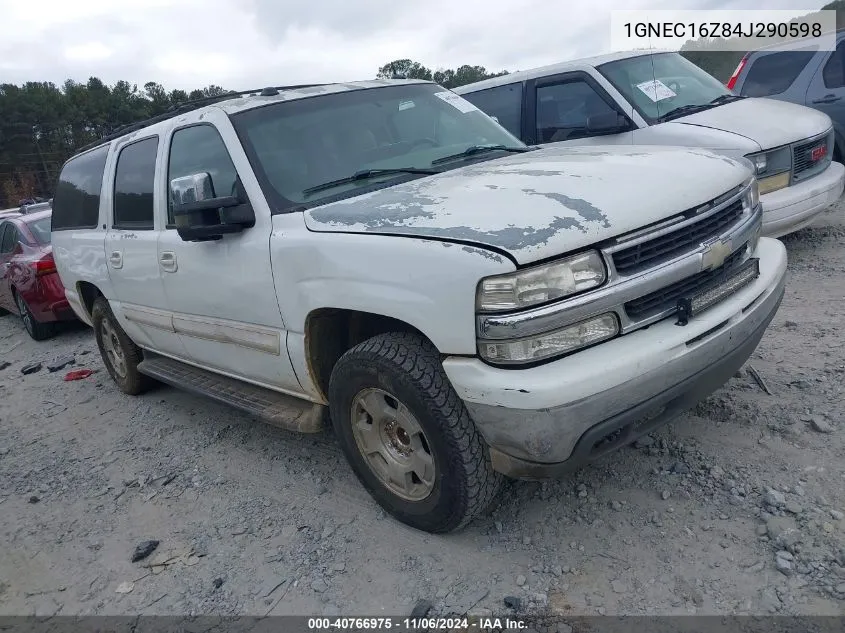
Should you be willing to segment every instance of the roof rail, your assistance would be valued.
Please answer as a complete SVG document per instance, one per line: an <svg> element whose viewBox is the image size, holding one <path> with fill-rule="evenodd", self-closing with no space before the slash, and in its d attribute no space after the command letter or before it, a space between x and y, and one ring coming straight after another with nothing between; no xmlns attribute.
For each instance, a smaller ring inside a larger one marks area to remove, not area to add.
<svg viewBox="0 0 845 633"><path fill-rule="evenodd" d="M75 150L74 155L99 146L135 131L193 110L222 101L238 97L256 94L262 96L273 96L278 95L280 91L314 87L328 84L298 84L300 85L275 86L239 91L231 91L223 94L204 97L175 104L162 113L144 120L125 125L100 139Z"/></svg>

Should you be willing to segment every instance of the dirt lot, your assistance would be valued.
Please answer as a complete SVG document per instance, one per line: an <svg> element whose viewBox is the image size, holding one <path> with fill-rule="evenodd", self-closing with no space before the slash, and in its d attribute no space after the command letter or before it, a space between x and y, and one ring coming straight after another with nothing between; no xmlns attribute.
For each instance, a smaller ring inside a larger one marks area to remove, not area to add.
<svg viewBox="0 0 845 633"><path fill-rule="evenodd" d="M0 614L407 614L421 598L433 602L433 613L505 613L504 597L518 596L523 613L548 609L565 614L692 614L845 614L845 319L845 202L817 225L785 239L790 255L790 275L785 301L752 360L724 389L662 431L562 481L512 484L505 492L500 509L458 534L441 538L416 532L386 517L361 489L331 438L288 435L198 397L165 386L137 399L120 394L103 370L91 332L80 326L42 344L31 341L13 316L0 319L0 361L11 362L0 377ZM63 382L65 370L49 373L46 364L68 355L97 374L79 382ZM145 562L130 562L135 545L149 538L161 543ZM21 367L36 360L46 363L40 372L22 376Z"/></svg>

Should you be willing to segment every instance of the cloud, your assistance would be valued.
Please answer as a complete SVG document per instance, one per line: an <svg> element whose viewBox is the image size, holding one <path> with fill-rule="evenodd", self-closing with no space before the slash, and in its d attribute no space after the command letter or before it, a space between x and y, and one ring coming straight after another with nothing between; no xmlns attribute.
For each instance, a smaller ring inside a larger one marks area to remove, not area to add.
<svg viewBox="0 0 845 633"><path fill-rule="evenodd" d="M433 69L464 64L482 65L492 70L520 70L610 50L610 10L620 7L618 0L571 0L567 3L544 0L428 0L424 3L389 0L115 0L0 0L0 10L5 28L0 44L0 68L5 82L84 80L93 75L110 84L121 79L140 85L157 80L169 89L190 89L215 84L238 90L266 85L367 79L374 76L379 66L394 59L410 57ZM744 8L742 0L631 0L625 8ZM767 9L788 8L793 0L769 0Z"/></svg>

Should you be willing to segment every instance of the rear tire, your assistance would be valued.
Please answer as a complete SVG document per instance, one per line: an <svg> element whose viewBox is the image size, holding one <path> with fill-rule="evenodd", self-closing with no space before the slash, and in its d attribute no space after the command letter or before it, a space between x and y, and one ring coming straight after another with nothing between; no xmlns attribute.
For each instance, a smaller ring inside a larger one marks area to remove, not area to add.
<svg viewBox="0 0 845 633"><path fill-rule="evenodd" d="M123 330L115 318L107 300L103 297L99 297L95 300L92 310L92 319L96 341L106 368L114 381L123 392L132 395L138 395L147 390L153 383L152 379L140 373L137 368L138 364L143 360L143 352L128 336Z"/></svg>
<svg viewBox="0 0 845 633"><path fill-rule="evenodd" d="M13 295L18 308L19 314L27 332L34 341L42 341L50 338L54 336L56 332L55 323L50 322L44 323L37 321L23 298L17 291L13 291Z"/></svg>
<svg viewBox="0 0 845 633"><path fill-rule="evenodd" d="M337 362L330 377L329 394L332 425L345 454L359 480L386 512L409 526L432 533L443 533L459 529L492 506L503 478L492 470L488 449L446 376L438 353L432 344L411 333L389 333L373 337L347 351Z"/></svg>

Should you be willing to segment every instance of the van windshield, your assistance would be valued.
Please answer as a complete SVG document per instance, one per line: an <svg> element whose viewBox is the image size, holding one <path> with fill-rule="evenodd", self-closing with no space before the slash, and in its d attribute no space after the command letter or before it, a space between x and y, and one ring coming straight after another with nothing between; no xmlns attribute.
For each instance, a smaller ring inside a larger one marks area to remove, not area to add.
<svg viewBox="0 0 845 633"><path fill-rule="evenodd" d="M403 169L440 171L463 165L466 161L501 157L507 149L524 151L526 146L476 107L461 97L439 86L431 84L405 84L385 87L347 91L276 103L233 114L231 118L267 197L280 207L314 203L327 198L347 197L414 178L426 177L424 173L390 172ZM370 170L386 170L384 174L343 182L337 182ZM472 148L465 158L460 154ZM484 146L502 147L494 150Z"/></svg>
<svg viewBox="0 0 845 633"><path fill-rule="evenodd" d="M653 123L717 106L736 98L723 84L678 53L659 53L648 55L641 55L603 64L598 67L599 72L636 108L646 121Z"/></svg>

